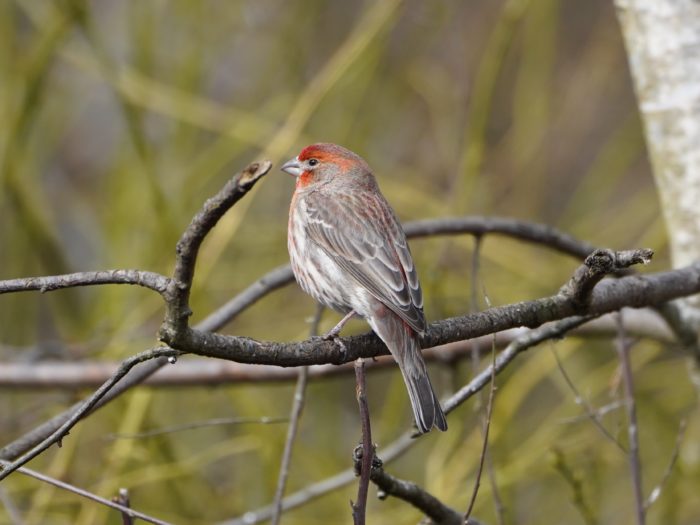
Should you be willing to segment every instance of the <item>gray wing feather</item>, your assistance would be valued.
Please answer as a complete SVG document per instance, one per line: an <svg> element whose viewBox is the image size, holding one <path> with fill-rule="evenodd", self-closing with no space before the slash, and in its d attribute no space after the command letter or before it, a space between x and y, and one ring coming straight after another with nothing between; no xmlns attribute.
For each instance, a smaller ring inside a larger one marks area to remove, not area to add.
<svg viewBox="0 0 700 525"><path fill-rule="evenodd" d="M362 285L376 298L397 314L417 332L423 333L427 327L422 308L423 304L422 293L405 234L388 204L378 192L333 193L332 198L317 190L304 196L309 222L309 237L335 262ZM362 210L360 214L354 210Z"/></svg>

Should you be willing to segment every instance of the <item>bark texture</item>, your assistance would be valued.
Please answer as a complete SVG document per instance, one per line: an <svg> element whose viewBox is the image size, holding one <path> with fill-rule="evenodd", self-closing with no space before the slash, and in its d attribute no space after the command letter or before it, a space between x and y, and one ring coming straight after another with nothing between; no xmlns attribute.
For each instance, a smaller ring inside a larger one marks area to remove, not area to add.
<svg viewBox="0 0 700 525"><path fill-rule="evenodd" d="M682 267L700 259L700 2L691 0L614 0L625 39L630 66L645 130L647 144L668 230L674 268ZM681 300L684 316L693 321L696 329L700 328L700 296Z"/></svg>

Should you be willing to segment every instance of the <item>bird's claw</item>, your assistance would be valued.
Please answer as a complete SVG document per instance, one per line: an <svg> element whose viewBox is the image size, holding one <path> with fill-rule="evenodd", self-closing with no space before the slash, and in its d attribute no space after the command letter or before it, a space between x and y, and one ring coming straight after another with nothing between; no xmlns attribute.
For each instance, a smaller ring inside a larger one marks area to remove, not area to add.
<svg viewBox="0 0 700 525"><path fill-rule="evenodd" d="M328 338L328 334L323 338L326 340L332 340L339 349L340 357L341 362L345 362L348 354L347 349L343 341L339 338L337 334Z"/></svg>

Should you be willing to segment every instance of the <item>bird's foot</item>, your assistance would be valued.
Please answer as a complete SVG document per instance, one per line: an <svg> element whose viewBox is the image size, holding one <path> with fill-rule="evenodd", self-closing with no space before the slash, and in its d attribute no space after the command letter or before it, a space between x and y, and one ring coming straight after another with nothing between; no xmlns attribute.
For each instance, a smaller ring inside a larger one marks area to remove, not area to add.
<svg viewBox="0 0 700 525"><path fill-rule="evenodd" d="M332 330L321 338L326 341L333 341L336 346L338 347L340 355L340 362L346 362L348 353L347 349L341 338L338 336L338 332L332 333Z"/></svg>

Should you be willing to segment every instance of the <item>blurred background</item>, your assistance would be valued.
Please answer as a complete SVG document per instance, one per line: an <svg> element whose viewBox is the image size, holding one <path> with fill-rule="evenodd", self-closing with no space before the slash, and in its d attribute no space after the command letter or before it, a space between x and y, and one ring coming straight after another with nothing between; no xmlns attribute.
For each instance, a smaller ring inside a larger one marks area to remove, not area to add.
<svg viewBox="0 0 700 525"><path fill-rule="evenodd" d="M286 215L294 180L276 168L312 141L337 142L361 154L373 168L385 194L403 220L471 214L509 216L548 224L594 244L619 249L646 246L657 251L651 271L668 268L665 235L614 8L609 0L486 0L325 2L318 0L181 1L2 1L0 10L0 279L110 268L133 268L171 273L175 242L201 204L247 163L268 157L277 166L212 232L201 251L192 298L195 323L272 268L286 262ZM77 426L63 443L31 463L32 467L109 498L127 486L134 508L179 524L207 524L241 515L272 501L287 425L223 425L134 440L109 437L220 417L287 417L294 383L269 384L135 389ZM554 349L581 394L596 407L614 405L621 397L614 341L571 338L528 351L501 376L490 430L494 482L504 509L497 513L493 486L485 477L473 515L488 523L631 523L633 502L627 457L584 416L553 355ZM135 287L104 286L77 291L0 295L0 361L20 363L49 359L115 361L153 346L163 311L159 296ZM639 410L644 488L647 495L661 480L673 454L680 421L691 415L678 461L648 515L651 523L697 523L700 453L696 398L684 354L655 342L639 341L632 351ZM412 247L423 285L429 321L469 312L472 286L477 286L480 308L529 299L555 293L578 263L548 250L499 237L484 239L477 283L469 273L474 240L465 236L413 241ZM312 381L292 460L288 493L348 468L359 430L353 376ZM420 484L453 507L466 510L481 449L480 415L473 400L449 416L450 432L429 434L387 470ZM0 506L0 523L85 525L122 522L116 512L15 474L0 487L22 521ZM315 306L295 285L267 296L225 328L226 333L283 341L306 339ZM0 443L5 444L88 394L90 390L1 389L0 394ZM374 436L381 450L411 425L410 405L397 369L373 372L367 377ZM284 524L351 523L348 500L356 496L354 482L285 515ZM378 501L370 489L369 523L417 523L421 514L401 501ZM444 395L470 381L474 365L469 361L431 366L433 381ZM607 411L602 422L614 437L626 443L626 414L620 408ZM345 334L366 332L366 324L353 320ZM325 312L322 331L336 324L338 315Z"/></svg>

